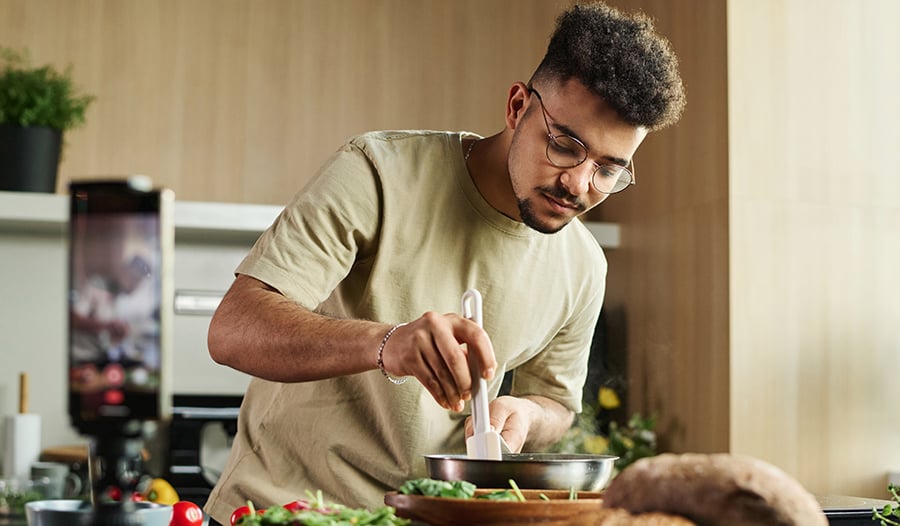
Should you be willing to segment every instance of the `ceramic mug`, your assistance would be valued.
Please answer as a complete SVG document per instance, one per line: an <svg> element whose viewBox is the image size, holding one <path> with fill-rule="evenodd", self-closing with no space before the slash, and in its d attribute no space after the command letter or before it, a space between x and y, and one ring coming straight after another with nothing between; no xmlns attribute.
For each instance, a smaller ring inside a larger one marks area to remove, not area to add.
<svg viewBox="0 0 900 526"><path fill-rule="evenodd" d="M52 499L71 498L79 496L82 490L82 482L80 477L76 474L71 472L69 466L65 464L56 462L42 462L36 462L31 465L31 476L32 480L47 479L47 498Z"/></svg>

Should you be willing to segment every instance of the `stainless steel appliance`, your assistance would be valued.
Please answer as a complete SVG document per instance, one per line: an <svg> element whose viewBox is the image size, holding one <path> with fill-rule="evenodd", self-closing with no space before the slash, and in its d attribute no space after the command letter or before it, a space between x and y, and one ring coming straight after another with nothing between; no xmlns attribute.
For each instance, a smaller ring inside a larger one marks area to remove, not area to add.
<svg viewBox="0 0 900 526"><path fill-rule="evenodd" d="M238 415L242 399L242 395L213 395L177 394L173 396L172 418L169 428L169 456L164 477L173 485L182 500L189 500L203 507L221 472L220 459L227 457L231 442L236 432Z"/></svg>

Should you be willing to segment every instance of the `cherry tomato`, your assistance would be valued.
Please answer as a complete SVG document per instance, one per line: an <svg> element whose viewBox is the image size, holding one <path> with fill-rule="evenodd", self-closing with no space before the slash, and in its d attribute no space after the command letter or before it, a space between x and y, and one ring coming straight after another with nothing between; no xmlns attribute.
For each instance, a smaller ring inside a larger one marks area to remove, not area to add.
<svg viewBox="0 0 900 526"><path fill-rule="evenodd" d="M202 526L203 522L203 515L202 511L198 505L189 501L178 501L172 505L173 509L172 519L169 526Z"/></svg>
<svg viewBox="0 0 900 526"><path fill-rule="evenodd" d="M283 507L289 511L294 512L302 510L307 510L312 508L308 501L302 500L297 500L286 504Z"/></svg>
<svg viewBox="0 0 900 526"><path fill-rule="evenodd" d="M250 508L246 505L235 509L230 518L230 526L236 526L241 517L245 516L250 514Z"/></svg>
<svg viewBox="0 0 900 526"><path fill-rule="evenodd" d="M241 518L247 515L250 515L250 510L248 506L242 506L234 510L230 518L230 526L236 526ZM262 515L265 511L264 509L260 509L256 511L257 515Z"/></svg>
<svg viewBox="0 0 900 526"><path fill-rule="evenodd" d="M107 491L107 494L110 500L117 501L121 500L122 494L121 489L115 486L110 486Z"/></svg>

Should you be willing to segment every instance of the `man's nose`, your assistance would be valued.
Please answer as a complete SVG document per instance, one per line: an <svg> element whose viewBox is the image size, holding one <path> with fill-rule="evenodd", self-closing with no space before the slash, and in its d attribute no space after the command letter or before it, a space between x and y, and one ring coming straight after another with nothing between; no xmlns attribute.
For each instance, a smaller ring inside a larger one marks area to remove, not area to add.
<svg viewBox="0 0 900 526"><path fill-rule="evenodd" d="M590 189L591 181L596 167L590 162L585 162L575 167L565 169L560 177L560 181L564 187L568 190L571 195L581 196L587 193Z"/></svg>

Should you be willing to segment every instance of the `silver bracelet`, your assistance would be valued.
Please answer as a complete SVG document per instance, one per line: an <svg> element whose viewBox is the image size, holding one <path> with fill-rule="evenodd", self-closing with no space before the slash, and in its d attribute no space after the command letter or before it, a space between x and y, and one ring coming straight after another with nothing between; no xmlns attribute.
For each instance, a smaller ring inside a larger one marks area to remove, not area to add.
<svg viewBox="0 0 900 526"><path fill-rule="evenodd" d="M397 329L407 324L405 323L401 323L395 325L388 330L381 342L378 349L376 362L381 372L387 380L396 385L400 385L406 382L409 378L393 378L385 369L383 359L383 354L385 346L389 339Z"/></svg>

